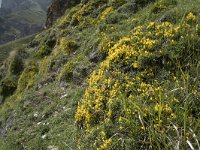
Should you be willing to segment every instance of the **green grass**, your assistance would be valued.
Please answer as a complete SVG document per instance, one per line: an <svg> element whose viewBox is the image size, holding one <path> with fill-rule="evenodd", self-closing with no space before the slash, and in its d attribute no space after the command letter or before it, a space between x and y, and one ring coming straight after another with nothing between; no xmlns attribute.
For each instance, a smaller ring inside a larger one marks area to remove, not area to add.
<svg viewBox="0 0 200 150"><path fill-rule="evenodd" d="M59 149L64 149L69 146L72 149L77 149L76 142L70 137L74 137L76 134L76 128L74 125L73 117L75 112L75 107L77 104L83 93L83 87L79 87L75 85L71 84L67 91L62 89L58 86L59 82L55 82L43 87L39 92L35 91L33 88L26 92L22 98L22 99L18 105L17 114L16 118L21 118L14 121L11 133L14 132L7 137L6 142L1 139L0 140L3 144L1 150L7 149L7 146L11 150L21 149L25 146L28 146L30 150L36 150L47 149L47 147L54 146L61 148ZM47 136L44 139L41 137L45 135ZM14 130L16 129L20 129L16 132ZM2 117L2 111L0 114Z"/></svg>

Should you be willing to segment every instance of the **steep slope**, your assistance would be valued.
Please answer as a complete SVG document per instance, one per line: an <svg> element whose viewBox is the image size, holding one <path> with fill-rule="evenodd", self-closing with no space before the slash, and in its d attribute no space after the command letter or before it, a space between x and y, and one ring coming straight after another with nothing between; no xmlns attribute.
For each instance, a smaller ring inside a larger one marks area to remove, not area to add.
<svg viewBox="0 0 200 150"><path fill-rule="evenodd" d="M0 15L1 19L0 24L0 44L13 40L35 33L39 31L43 28L45 22L46 16L46 11L48 6L50 2L50 0L44 0L41 2L36 1L38 0L4 0L6 1L2 1L2 8L0 8Z"/></svg>
<svg viewBox="0 0 200 150"><path fill-rule="evenodd" d="M50 28L37 35L28 45L13 52L0 68L0 93L1 97L0 116L0 149L20 149L28 149L32 150L49 149L53 150L58 149L150 149L199 149L200 132L200 95L199 91L200 85L199 74L200 68L200 28L199 24L200 0L161 0L157 1L151 0L85 0L66 8L65 13L59 20L53 19L49 23ZM50 18L58 14L51 9ZM57 0L53 4L61 2Z"/></svg>

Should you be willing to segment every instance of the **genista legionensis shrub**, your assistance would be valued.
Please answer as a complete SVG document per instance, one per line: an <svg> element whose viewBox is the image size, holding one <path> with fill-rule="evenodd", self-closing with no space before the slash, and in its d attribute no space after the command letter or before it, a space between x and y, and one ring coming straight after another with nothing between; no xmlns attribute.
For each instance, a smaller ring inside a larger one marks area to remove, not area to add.
<svg viewBox="0 0 200 150"><path fill-rule="evenodd" d="M191 112L186 113L188 117L183 121L181 117L185 112L183 102L183 97L186 97L189 92L192 96L193 102L197 104L198 99L197 88L196 84L187 87L189 91L184 91L186 87L185 82L190 82L187 77L192 78L191 74L185 70L188 63L195 61L199 53L198 48L200 40L195 22L198 17L191 13L184 17L184 23L175 25L169 22L160 22L162 23L150 22L149 24L135 27L129 36L120 39L108 52L108 57L100 65L98 70L93 72L88 81L89 85L85 92L83 99L78 105L77 111L75 116L78 127L85 130L87 137L94 139L90 147L98 147L98 149L122 149L126 148L130 149L134 147L138 149L156 148L157 146L166 145L171 148L174 146L172 141L177 139L176 132L173 127L182 128L185 121L189 124L183 133L183 139L188 138L189 128L195 130L196 121ZM177 74L176 70L181 70L183 74ZM173 92L175 87L180 90ZM192 21L193 23L188 24L188 20ZM170 85L169 82L174 82L174 85ZM190 54L190 58L186 56ZM170 140L166 139L166 135Z"/></svg>

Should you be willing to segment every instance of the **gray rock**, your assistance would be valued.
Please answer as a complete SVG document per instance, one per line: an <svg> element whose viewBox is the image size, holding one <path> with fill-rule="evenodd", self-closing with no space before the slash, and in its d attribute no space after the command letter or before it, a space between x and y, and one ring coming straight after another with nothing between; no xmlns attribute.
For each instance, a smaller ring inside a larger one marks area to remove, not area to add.
<svg viewBox="0 0 200 150"><path fill-rule="evenodd" d="M65 13L66 9L70 8L81 2L81 0L53 0L53 1L49 8L48 9L47 15L46 26L48 28L52 26L61 16Z"/></svg>
<svg viewBox="0 0 200 150"><path fill-rule="evenodd" d="M103 58L99 52L97 51L94 52L89 55L89 59L91 62L95 62L96 63L102 60Z"/></svg>
<svg viewBox="0 0 200 150"><path fill-rule="evenodd" d="M60 82L60 87L64 89L66 89L69 85L66 81L62 80Z"/></svg>
<svg viewBox="0 0 200 150"><path fill-rule="evenodd" d="M8 129L12 124L15 116L16 116L16 110L13 111L13 112L6 121L6 122L2 127L1 129L0 127L0 138L3 137L5 137Z"/></svg>

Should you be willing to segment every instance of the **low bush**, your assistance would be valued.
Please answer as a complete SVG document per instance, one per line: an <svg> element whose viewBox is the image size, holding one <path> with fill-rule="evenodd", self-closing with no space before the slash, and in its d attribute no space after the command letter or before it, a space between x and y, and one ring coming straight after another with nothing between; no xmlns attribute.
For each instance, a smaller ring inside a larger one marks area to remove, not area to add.
<svg viewBox="0 0 200 150"><path fill-rule="evenodd" d="M78 43L73 39L69 37L62 37L60 41L59 50L60 48L62 52L63 51L70 55L71 54L76 51L76 50L78 47Z"/></svg>
<svg viewBox="0 0 200 150"><path fill-rule="evenodd" d="M1 96L6 97L12 95L17 88L17 76L12 75L8 75L10 76L7 76L1 81L0 86L0 95L3 95Z"/></svg>
<svg viewBox="0 0 200 150"><path fill-rule="evenodd" d="M75 117L77 125L80 129L84 129L86 138L79 139L84 142L79 144L87 145L92 148L107 149L132 149L133 147L137 149L156 149L159 147L166 149L174 149L176 144L173 141L179 140L180 137L176 135L174 128L183 128L180 132L183 136L182 141L189 139L189 135L191 136L190 127L196 133L198 132L196 126L199 126L196 121L196 117L192 112L198 111L198 106L194 106L199 104L197 91L198 83L194 83L191 79L195 77L191 73L189 68L192 68L191 64L198 64L199 47L198 36L195 22L190 25L187 23L189 18L196 20L196 15L188 13L184 18L183 22L175 25L169 22L163 22L159 23L153 22L134 28L130 35L122 38L112 47L108 51L108 55L105 60L101 63L98 70L92 73L88 81L88 86L81 102L79 103ZM194 145L197 143L191 137L190 142ZM181 143L180 147L184 148L185 144ZM190 104L193 104L192 111ZM176 88L181 90L174 91ZM184 114L184 120L181 114Z"/></svg>
<svg viewBox="0 0 200 150"><path fill-rule="evenodd" d="M18 75L23 71L24 67L23 57L22 57L18 54L16 54L11 60L9 66L9 72L12 74Z"/></svg>
<svg viewBox="0 0 200 150"><path fill-rule="evenodd" d="M17 91L20 92L24 91L24 90L28 89L34 85L35 77L35 76L38 72L39 71L38 68L37 64L34 62L30 62L27 67L22 73L19 78L18 82Z"/></svg>
<svg viewBox="0 0 200 150"><path fill-rule="evenodd" d="M156 13L155 14L160 12L164 10L169 8L171 6L177 5L177 0L159 0L159 1L155 3L153 8L152 9L152 13Z"/></svg>

